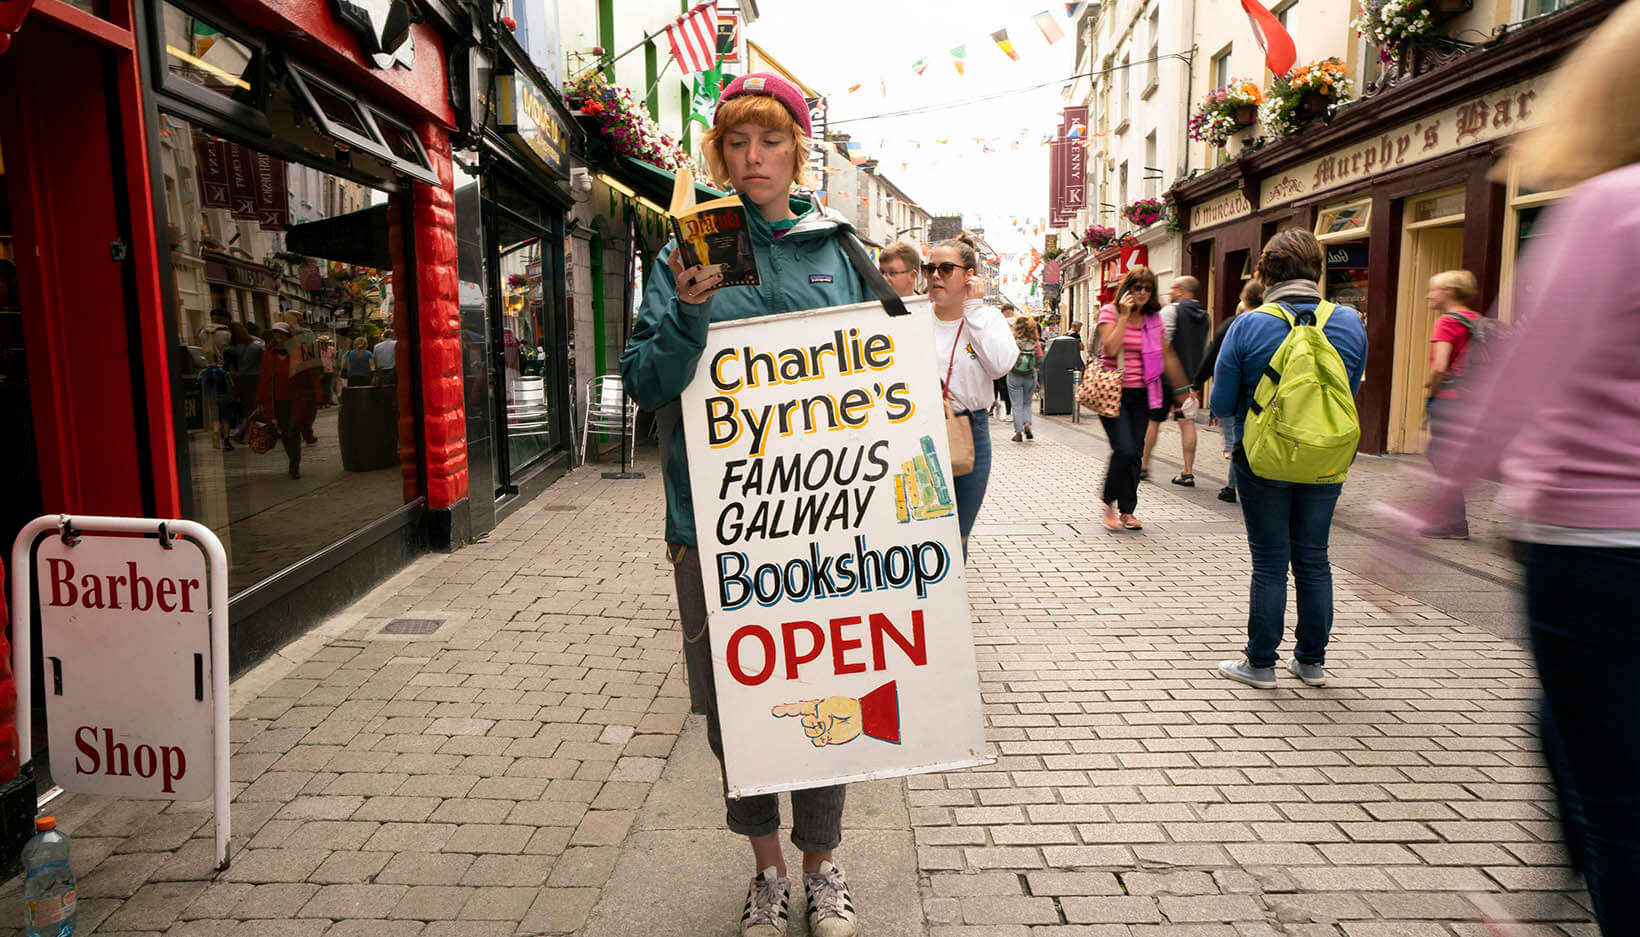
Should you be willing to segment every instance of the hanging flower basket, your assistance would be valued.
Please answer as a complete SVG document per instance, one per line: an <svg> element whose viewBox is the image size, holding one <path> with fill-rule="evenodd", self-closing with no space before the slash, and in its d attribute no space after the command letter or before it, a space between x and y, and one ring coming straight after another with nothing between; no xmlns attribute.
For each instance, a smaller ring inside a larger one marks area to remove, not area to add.
<svg viewBox="0 0 1640 937"><path fill-rule="evenodd" d="M1342 60L1333 57L1294 68L1285 78L1277 78L1270 90L1264 110L1264 120L1273 137L1284 137L1313 122L1330 118L1331 114L1350 100L1352 89Z"/></svg>
<svg viewBox="0 0 1640 937"><path fill-rule="evenodd" d="M1213 89L1197 107L1188 124L1189 137L1222 148L1236 132L1251 126L1255 121L1264 96L1256 82L1237 78L1224 87Z"/></svg>
<svg viewBox="0 0 1640 937"><path fill-rule="evenodd" d="M1473 0L1362 0L1360 13L1351 24L1358 33L1379 46L1381 59L1391 62L1407 43L1415 43L1431 35L1438 25L1472 8Z"/></svg>
<svg viewBox="0 0 1640 937"><path fill-rule="evenodd" d="M1162 218L1165 213L1165 204L1162 200L1153 198L1141 198L1129 204L1122 209L1122 216L1136 227L1141 228L1149 226Z"/></svg>
<svg viewBox="0 0 1640 937"><path fill-rule="evenodd" d="M1093 224L1086 229L1080 240L1083 246L1092 250L1100 250L1112 243L1116 240L1116 233L1114 228L1097 224Z"/></svg>
<svg viewBox="0 0 1640 937"><path fill-rule="evenodd" d="M595 71L571 81L565 88L565 98L577 103L580 114L589 121L595 131L615 152L633 157L673 171L685 165L689 160L679 143L660 129L628 89L608 84L600 72Z"/></svg>

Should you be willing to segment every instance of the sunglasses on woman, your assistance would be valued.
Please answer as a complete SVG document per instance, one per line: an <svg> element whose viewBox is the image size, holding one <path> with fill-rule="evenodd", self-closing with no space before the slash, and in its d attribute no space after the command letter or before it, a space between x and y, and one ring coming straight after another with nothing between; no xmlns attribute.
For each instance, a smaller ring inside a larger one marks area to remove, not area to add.
<svg viewBox="0 0 1640 937"><path fill-rule="evenodd" d="M928 263L921 264L921 269L925 276L931 278L937 274L942 277L947 277L954 271L959 269L974 270L972 266L948 262L938 264Z"/></svg>

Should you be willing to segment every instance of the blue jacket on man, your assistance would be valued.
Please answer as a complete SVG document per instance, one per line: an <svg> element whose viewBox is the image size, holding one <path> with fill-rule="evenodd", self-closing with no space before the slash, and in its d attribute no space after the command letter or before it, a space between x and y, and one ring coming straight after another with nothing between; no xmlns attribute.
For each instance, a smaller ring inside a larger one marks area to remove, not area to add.
<svg viewBox="0 0 1640 937"><path fill-rule="evenodd" d="M1263 372L1291 329L1285 319L1251 309L1237 316L1226 333L1214 371L1214 380L1210 403L1212 415L1226 422L1232 419L1241 424ZM1323 333L1341 357L1349 378L1352 394L1357 393L1363 377L1367 353L1367 340L1361 316L1353 307L1338 305L1323 328ZM1318 296L1293 294L1281 297L1277 302L1292 313L1313 312L1320 302Z"/></svg>

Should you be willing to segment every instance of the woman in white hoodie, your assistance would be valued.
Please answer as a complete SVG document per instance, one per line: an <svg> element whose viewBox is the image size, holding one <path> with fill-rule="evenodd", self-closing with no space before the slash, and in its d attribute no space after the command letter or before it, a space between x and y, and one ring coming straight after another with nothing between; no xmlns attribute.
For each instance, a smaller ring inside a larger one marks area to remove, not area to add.
<svg viewBox="0 0 1640 937"><path fill-rule="evenodd" d="M975 457L972 471L954 479L954 491L965 556L968 538L985 496L991 464L991 442L989 432L989 408L994 398L994 381L1008 372L1018 358L1018 348L1007 323L998 309L985 306L980 298L970 295L972 287L981 286L974 241L966 235L938 243L922 266L934 312L934 348L936 367L953 413L968 417L973 433Z"/></svg>

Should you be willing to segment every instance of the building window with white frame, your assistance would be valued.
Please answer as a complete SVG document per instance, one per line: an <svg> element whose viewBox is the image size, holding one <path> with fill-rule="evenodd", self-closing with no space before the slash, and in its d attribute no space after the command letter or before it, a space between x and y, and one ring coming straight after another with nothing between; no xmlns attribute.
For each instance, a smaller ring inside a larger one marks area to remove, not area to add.
<svg viewBox="0 0 1640 937"><path fill-rule="evenodd" d="M1124 54L1121 60L1119 90L1120 98L1118 132L1120 133L1128 125L1130 117L1131 87L1131 63L1129 54Z"/></svg>
<svg viewBox="0 0 1640 937"><path fill-rule="evenodd" d="M1156 169L1158 150L1157 131L1153 129L1145 138L1144 183L1143 187L1145 196L1152 198L1157 197L1160 171Z"/></svg>
<svg viewBox="0 0 1640 937"><path fill-rule="evenodd" d="M1272 13L1280 23L1285 31L1296 40L1299 23L1297 9L1299 0L1289 0L1272 8Z"/></svg>
<svg viewBox="0 0 1640 937"><path fill-rule="evenodd" d="M1151 12L1148 19L1150 44L1147 57L1145 90L1141 96L1147 98L1159 85L1160 25L1161 12L1159 3Z"/></svg>

